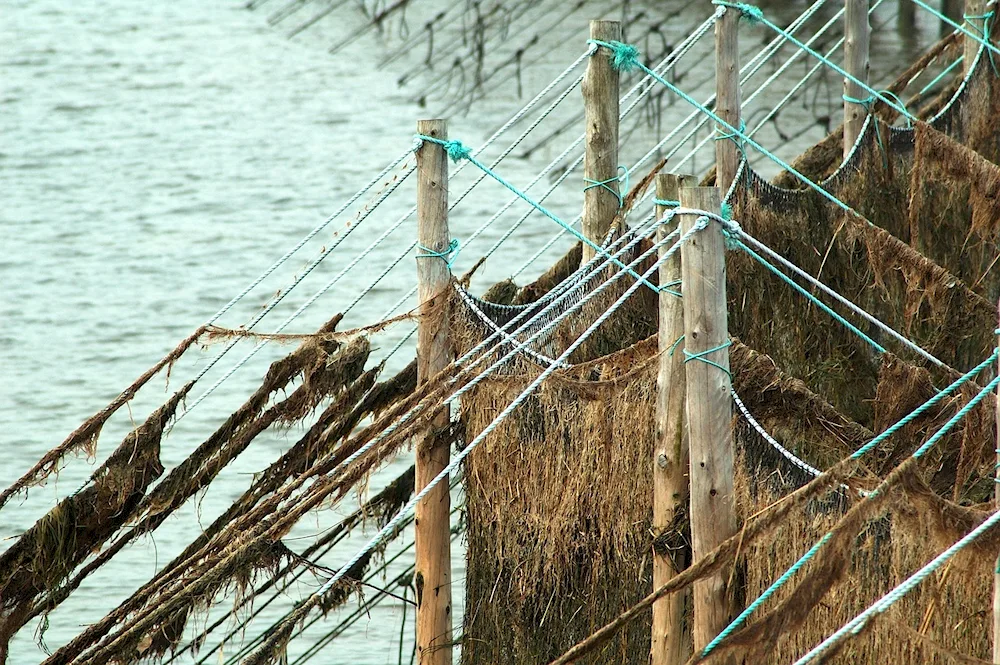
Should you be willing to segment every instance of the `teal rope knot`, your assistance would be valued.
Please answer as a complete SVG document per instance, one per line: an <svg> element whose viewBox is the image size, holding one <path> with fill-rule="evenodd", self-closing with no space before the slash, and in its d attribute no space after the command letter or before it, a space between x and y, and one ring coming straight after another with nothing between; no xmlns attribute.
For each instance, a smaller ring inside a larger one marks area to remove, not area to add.
<svg viewBox="0 0 1000 665"><path fill-rule="evenodd" d="M762 10L758 7L749 4L737 2L730 2L722 0L713 0L713 4L724 7L736 9L740 11L744 19L751 23L761 23L764 18Z"/></svg>
<svg viewBox="0 0 1000 665"><path fill-rule="evenodd" d="M681 204L679 200L660 199L654 198L653 204L666 207L679 207Z"/></svg>
<svg viewBox="0 0 1000 665"><path fill-rule="evenodd" d="M714 141L726 140L732 140L737 146L741 154L745 157L745 145L746 131L747 127L744 119L740 117L739 129L730 132L725 130L725 128L717 125L716 130L717 134Z"/></svg>
<svg viewBox="0 0 1000 665"><path fill-rule="evenodd" d="M718 363L708 358L706 355L726 349L732 345L731 340L726 340L725 342L717 346L698 352L693 353L683 348L684 360L685 364L692 360L699 360L717 368L724 372L731 380L732 375L729 369Z"/></svg>
<svg viewBox="0 0 1000 665"><path fill-rule="evenodd" d="M972 30L979 31L982 36L982 40L984 44L989 44L990 40L990 20L996 13L992 10L980 15L963 15L964 22L968 22ZM1000 76L1000 70L994 60L994 52L987 47L987 55L990 61L991 66L995 74ZM971 22L974 20L982 20L983 24L981 29Z"/></svg>
<svg viewBox="0 0 1000 665"><path fill-rule="evenodd" d="M679 298L683 297L682 293L670 287L674 287L681 286L682 282L680 279L678 279L659 286L658 291L661 292L665 292L671 295L673 295ZM672 354L672 348L671 350L671 356ZM676 346L676 343L673 345Z"/></svg>
<svg viewBox="0 0 1000 665"><path fill-rule="evenodd" d="M600 181L584 178L584 182L589 183L583 190L586 191L595 187L601 187L607 190L617 198L619 202L619 209L624 205L624 196L627 194L629 186L629 170L621 164L618 168L619 175ZM618 182L623 183L623 191L617 191L608 185L613 182Z"/></svg>
<svg viewBox="0 0 1000 665"><path fill-rule="evenodd" d="M616 41L612 41L608 42L594 39L589 39L586 43L606 48L612 52L609 58L610 65L617 71L622 72L627 72L640 66L639 61L640 51L636 46Z"/></svg>
<svg viewBox="0 0 1000 665"><path fill-rule="evenodd" d="M422 253L416 255L416 258L440 258L446 261L447 266L450 268L452 264L452 260L448 260L450 256L458 252L460 244L458 238L452 238L446 249L439 252L418 243L417 247Z"/></svg>
<svg viewBox="0 0 1000 665"><path fill-rule="evenodd" d="M424 135L415 134L414 149L419 149L421 143L425 141L439 145L443 147L453 162L457 162L463 159L467 159L471 156L472 149L466 146L459 140L444 140Z"/></svg>

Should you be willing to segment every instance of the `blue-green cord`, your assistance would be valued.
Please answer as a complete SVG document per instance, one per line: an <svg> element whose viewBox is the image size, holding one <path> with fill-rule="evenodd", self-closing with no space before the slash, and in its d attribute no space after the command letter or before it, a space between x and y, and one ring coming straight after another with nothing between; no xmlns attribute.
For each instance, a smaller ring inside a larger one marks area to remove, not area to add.
<svg viewBox="0 0 1000 665"><path fill-rule="evenodd" d="M721 344L699 352L689 352L686 348L682 350L684 355L684 364L695 359L715 367L722 371L732 380L732 375L729 369L722 365L706 357L709 354L726 349L732 345L731 340L727 340Z"/></svg>
<svg viewBox="0 0 1000 665"><path fill-rule="evenodd" d="M654 198L653 203L656 205L667 207L679 207L681 204L679 200L660 199Z"/></svg>
<svg viewBox="0 0 1000 665"><path fill-rule="evenodd" d="M971 15L967 14L963 15L964 22L968 22L971 29L980 31L983 42L990 43L990 21L994 14L994 10L990 11L979 15ZM988 51L987 54L992 68L995 74L1000 76L1000 71L995 63L992 51ZM983 26L980 30L971 22L974 20L982 20Z"/></svg>
<svg viewBox="0 0 1000 665"><path fill-rule="evenodd" d="M682 293L673 289L672 287L680 286L683 283L680 279L672 281L660 286L659 289L660 292L665 292L671 295L681 298L683 297Z"/></svg>
<svg viewBox="0 0 1000 665"><path fill-rule="evenodd" d="M964 60L964 55L953 62L932 80L922 88L918 94L919 96L923 95L936 85L950 73L953 69L961 64Z"/></svg>
<svg viewBox="0 0 1000 665"><path fill-rule="evenodd" d="M732 140L736 145L740 153L745 157L745 139L747 127L744 119L740 117L740 126L738 131L725 131L725 129L717 126L716 129L717 134L714 138L715 141L726 140Z"/></svg>
<svg viewBox="0 0 1000 665"><path fill-rule="evenodd" d="M876 98L872 95L862 99L855 98L843 93L842 98L847 103L860 105L864 108L868 116L872 116L872 105ZM882 139L880 125L877 117L872 117L871 121L874 125L877 143L882 157L883 167L888 169L888 156ZM909 120L907 120L908 126L910 125Z"/></svg>
<svg viewBox="0 0 1000 665"><path fill-rule="evenodd" d="M800 49L806 52L844 77L868 91L882 101L908 118L913 118L904 107L898 106L866 83L848 72L786 31L767 19L760 8L742 2L729 2L725 0L711 0L716 5L736 9L742 12L744 16L754 23L758 23L766 26Z"/></svg>
<svg viewBox="0 0 1000 665"><path fill-rule="evenodd" d="M477 159L472 153L471 149L465 146L459 140L444 140L419 134L414 137L421 141L431 142L444 147L448 155L455 161L466 159L482 171L527 203L600 254L654 291L659 293L659 288L619 260L608 254L606 250L563 221L554 214L503 178Z"/></svg>
<svg viewBox="0 0 1000 665"><path fill-rule="evenodd" d="M422 253L417 254L415 258L441 258L445 260L448 268L452 268L452 262L454 258L452 255L457 253L460 245L458 238L453 238L445 250L439 252L433 250L418 243L417 247Z"/></svg>
<svg viewBox="0 0 1000 665"><path fill-rule="evenodd" d="M812 559L823 545L830 540L833 534L828 532L819 541L776 580L717 636L703 649L701 656L706 657L723 641L743 624L749 616L763 604L808 562Z"/></svg>
<svg viewBox="0 0 1000 665"><path fill-rule="evenodd" d="M734 241L736 245L769 270L833 318L870 345L880 353L884 353L886 349L871 338L842 316L820 300L815 296L746 245L738 239Z"/></svg>
<svg viewBox="0 0 1000 665"><path fill-rule="evenodd" d="M704 657L740 626L752 612L759 608L771 595L785 584L802 566L816 555L818 551L832 536L832 532L827 532L814 546L774 582L711 642L706 646L701 655ZM916 409L863 447L851 457L858 458L858 452L869 449L878 442L885 439L949 393L970 379L996 359L1000 350L998 348L988 359ZM926 443L913 453L913 457L918 458L924 454L943 437L966 415L1000 384L1000 376L994 379L937 431ZM1000 558L998 558L997 571L1000 574ZM877 490L869 495L869 499L877 494Z"/></svg>
<svg viewBox="0 0 1000 665"><path fill-rule="evenodd" d="M916 4L929 12L937 18L950 25L957 30L965 35L974 39L992 52L1000 54L1000 48L965 28L961 25L931 6L921 0L911 0Z"/></svg>
<svg viewBox="0 0 1000 665"><path fill-rule="evenodd" d="M669 348L668 355L672 357L676 349L680 343L684 340L685 336L682 334Z"/></svg>
<svg viewBox="0 0 1000 665"><path fill-rule="evenodd" d="M595 187L601 187L605 189L615 196L618 200L620 209L624 204L624 198L628 191L629 185L629 171L624 165L619 165L618 170L619 174L605 180L600 181L584 178L584 182L589 184L583 189L586 191ZM622 191L617 191L609 186L614 182L622 183Z"/></svg>
<svg viewBox="0 0 1000 665"><path fill-rule="evenodd" d="M802 174L787 163L769 151L754 140L748 135L742 135L744 142L773 161L779 166L793 175L805 184L842 209L860 217L862 216L845 203ZM638 61L637 56L627 62L629 66L622 71L637 67L650 77L669 89L695 108L706 115L718 124L732 132L738 132L738 130L686 93ZM608 42L592 39L587 42L607 48L612 51L612 63L618 62L618 53L626 53L639 52L633 46L619 42Z"/></svg>

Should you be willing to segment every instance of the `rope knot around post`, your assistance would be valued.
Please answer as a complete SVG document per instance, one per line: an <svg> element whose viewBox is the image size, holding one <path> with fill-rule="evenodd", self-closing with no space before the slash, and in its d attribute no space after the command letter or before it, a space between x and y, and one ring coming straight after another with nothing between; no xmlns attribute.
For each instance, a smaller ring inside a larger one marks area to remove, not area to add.
<svg viewBox="0 0 1000 665"><path fill-rule="evenodd" d="M468 159L471 155L472 149L466 146L459 140L444 140L424 135L418 134L414 136L414 150L418 150L425 141L437 144L443 147L453 162L457 162L463 159Z"/></svg>
<svg viewBox="0 0 1000 665"><path fill-rule="evenodd" d="M735 9L741 12L741 18L745 19L750 23L761 23L764 18L763 11L758 7L746 3L734 2L730 2L723 0L713 0L713 4L722 7Z"/></svg>
<svg viewBox="0 0 1000 665"><path fill-rule="evenodd" d="M724 366L708 358L709 354L729 348L732 344L731 340L728 340L723 343L705 350L698 352L690 352L686 348L682 349L685 364L692 360L698 360L717 368L725 373L732 380L732 375L730 370Z"/></svg>
<svg viewBox="0 0 1000 665"><path fill-rule="evenodd" d="M629 185L629 170L624 165L619 165L618 170L619 174L604 180L596 180L588 178L584 178L584 182L589 184L583 189L586 191L595 187L600 187L606 189L618 199L620 209L624 204L624 198L628 191ZM622 191L617 191L608 185L614 182L622 183Z"/></svg>
<svg viewBox="0 0 1000 665"><path fill-rule="evenodd" d="M446 248L441 251L436 251L418 243L417 247L421 252L414 258L440 258L445 261L447 266L451 268L454 256L458 252L460 245L460 241L456 238L452 238Z"/></svg>
<svg viewBox="0 0 1000 665"><path fill-rule="evenodd" d="M593 39L589 39L586 43L611 50L609 61L614 69L620 72L628 72L640 66L639 59L640 55L640 51L636 46L618 41L606 41Z"/></svg>

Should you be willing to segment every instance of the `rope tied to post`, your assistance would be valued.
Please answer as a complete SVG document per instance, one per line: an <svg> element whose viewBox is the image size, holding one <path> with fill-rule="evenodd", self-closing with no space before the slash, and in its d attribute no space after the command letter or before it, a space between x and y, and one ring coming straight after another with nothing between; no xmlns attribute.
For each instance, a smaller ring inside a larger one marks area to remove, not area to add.
<svg viewBox="0 0 1000 665"><path fill-rule="evenodd" d="M692 360L698 360L715 367L724 372L731 380L733 375L728 368L707 357L709 354L726 349L732 345L731 340L727 340L721 344L699 352L691 352L686 349L682 349L685 364Z"/></svg>
<svg viewBox="0 0 1000 665"><path fill-rule="evenodd" d="M640 51L636 46L618 41L606 41L594 39L588 39L586 43L610 50L609 62L616 71L623 72L629 72L640 66L639 59Z"/></svg>
<svg viewBox="0 0 1000 665"><path fill-rule="evenodd" d="M441 251L436 251L423 245L418 243L417 248L423 253L418 253L415 258L440 258L446 262L447 267L451 268L454 257L460 246L460 241L456 238L452 238L446 248Z"/></svg>
<svg viewBox="0 0 1000 665"><path fill-rule="evenodd" d="M994 15L996 10L991 10L983 14L963 14L963 20L968 23L971 29L979 32L983 42L989 45L990 41L990 22ZM991 50L987 50L987 54L992 68L995 74L1000 76L1000 72L994 60L994 55ZM972 21L982 20L982 28L977 27Z"/></svg>
<svg viewBox="0 0 1000 665"><path fill-rule="evenodd" d="M629 170L623 165L619 165L617 170L619 174L605 180L595 180L584 177L584 182L589 184L584 188L584 191L597 187L603 188L607 190L617 198L619 202L619 208L623 207L624 203L624 198L627 194L629 186ZM617 191L609 185L614 182L623 183L623 191Z"/></svg>
<svg viewBox="0 0 1000 665"><path fill-rule="evenodd" d="M741 18L746 20L750 23L759 23L763 22L764 18L762 10L758 7L746 3L734 2L729 2L721 0L713 0L713 4L722 7L735 9L741 12Z"/></svg>
<svg viewBox="0 0 1000 665"><path fill-rule="evenodd" d="M417 134L414 138L414 151L418 150L422 145L424 141L429 142L442 146L453 162L457 162L463 159L467 159L471 156L472 149L466 146L459 140L444 140L424 135Z"/></svg>
<svg viewBox="0 0 1000 665"><path fill-rule="evenodd" d="M716 130L717 135L714 139L715 141L726 140L730 140L734 142L744 159L746 158L745 145L747 126L745 120L741 117L740 119L739 128L732 131L727 131L724 127L717 125Z"/></svg>

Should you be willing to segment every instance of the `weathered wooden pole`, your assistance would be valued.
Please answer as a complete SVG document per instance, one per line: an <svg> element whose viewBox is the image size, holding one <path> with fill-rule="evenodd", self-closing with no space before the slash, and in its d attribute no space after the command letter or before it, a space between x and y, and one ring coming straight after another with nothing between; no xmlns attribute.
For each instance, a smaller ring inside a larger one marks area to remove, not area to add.
<svg viewBox="0 0 1000 665"><path fill-rule="evenodd" d="M659 295L658 343L659 353L656 410L656 444L653 463L653 534L655 539L653 559L653 589L657 589L679 573L689 564L676 538L663 535L671 528L680 528L674 523L675 517L685 513L688 500L688 445L685 424L685 370L682 357L684 326L683 300L676 295L662 290ZM685 592L667 595L652 605L651 665L682 665L691 653L689 636L684 629ZM656 178L656 195L659 200L677 201L682 182L692 176L661 174ZM659 266L659 284L678 293L681 285L668 286L681 280L680 254L676 253ZM660 227L657 234L659 241L678 227L679 218L675 217L671 222ZM656 208L657 219L663 218L670 207L658 204ZM669 247L664 246L660 248L661 256Z"/></svg>
<svg viewBox="0 0 1000 665"><path fill-rule="evenodd" d="M417 152L417 209L419 254L417 260L418 293L420 310L417 353L419 383L425 382L446 367L451 361L448 318L445 304L450 283L450 272L446 258L434 254L446 252L450 242L448 223L448 158L443 146L426 141ZM422 665L452 665L452 600L450 546L450 483L445 479L415 507L415 583L417 592L416 635L418 662ZM416 437L415 489L419 492L446 467L449 461L449 446L435 434L448 425L449 417L445 412L432 422L426 431ZM424 120L418 122L417 133L444 140L448 137L444 120Z"/></svg>
<svg viewBox="0 0 1000 665"><path fill-rule="evenodd" d="M710 222L707 228L694 234L681 248L684 311L686 388L686 414L689 440L690 508L693 559L697 561L738 531L734 505L734 468L731 384L729 365L724 236L718 222ZM729 572L722 571L694 584L693 646L696 654L725 628L734 613L733 597L728 587ZM719 213L721 201L719 188L680 188L681 206ZM694 215L685 215L681 221L682 235L698 222Z"/></svg>
<svg viewBox="0 0 1000 665"><path fill-rule="evenodd" d="M993 664L1000 664L1000 555L995 565L994 582L993 605ZM995 503L994 510L1000 510L1000 388L998 388L996 399L996 426L997 432L996 449L997 455L996 460L995 477L996 475L994 494ZM998 348L1000 348L1000 316L998 316L997 339ZM1000 374L1000 360L998 360L998 374ZM1000 302L998 302L998 313L1000 313Z"/></svg>
<svg viewBox="0 0 1000 665"><path fill-rule="evenodd" d="M987 0L965 0L964 11L965 20L956 20L969 32L980 37L984 35L983 27L986 19L982 18L986 12ZM964 34L963 67L965 72L970 71L982 42L971 35Z"/></svg>
<svg viewBox="0 0 1000 665"><path fill-rule="evenodd" d="M961 24L962 20L963 0L941 0L941 13L956 23ZM940 21L940 37L945 37L951 34L954 29L953 25L945 21Z"/></svg>
<svg viewBox="0 0 1000 665"><path fill-rule="evenodd" d="M845 23L845 71L863 83L868 84L870 63L869 57L871 28L869 20L869 0L846 0ZM863 127L867 113L866 105L857 102L868 97L868 92L862 85L845 77L844 82L844 123L843 154L845 159L850 153Z"/></svg>
<svg viewBox="0 0 1000 665"><path fill-rule="evenodd" d="M618 188L619 94L619 72L610 64L611 51L601 46L590 59L582 84L585 109L586 133L584 169L585 188L582 221L583 235L596 244L602 243L619 208ZM620 21L594 20L590 22L590 39L606 42L620 41L622 36ZM595 250L584 243L582 263L586 263L594 256Z"/></svg>
<svg viewBox="0 0 1000 665"><path fill-rule="evenodd" d="M741 129L741 98L739 76L740 65L739 60L738 26L742 15L740 10L728 7L721 19L715 21L716 59L716 96L715 113L737 131ZM742 155L740 137L734 135L729 128L721 126L717 128L716 153L717 185L724 193L728 190L736 174Z"/></svg>
<svg viewBox="0 0 1000 665"><path fill-rule="evenodd" d="M916 6L913 0L898 0L897 30L908 39L912 38L914 30L916 26Z"/></svg>

